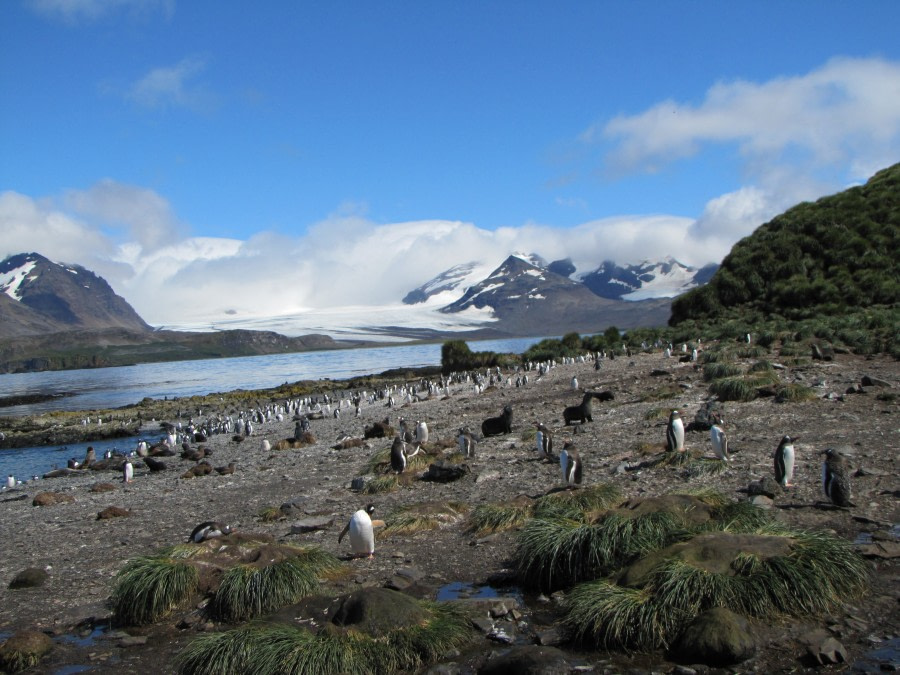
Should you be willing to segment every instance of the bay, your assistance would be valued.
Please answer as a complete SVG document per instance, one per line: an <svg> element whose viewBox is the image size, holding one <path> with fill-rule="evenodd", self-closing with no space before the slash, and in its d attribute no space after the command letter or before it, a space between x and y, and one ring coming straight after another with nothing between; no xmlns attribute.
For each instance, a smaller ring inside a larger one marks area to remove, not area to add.
<svg viewBox="0 0 900 675"><path fill-rule="evenodd" d="M145 364L123 367L0 375L0 390L6 396L33 394L73 394L34 404L0 408L0 432L3 417L38 414L58 410L93 410L117 408L140 402L145 396L158 399L192 396L243 389L263 389L301 380L343 379L382 372L393 368L439 366L441 358L441 344L403 345L258 356ZM93 445L99 457L109 448L130 452L139 439L135 437L106 442L82 443L65 446L42 446L0 450L0 479L11 474L21 479L43 474L55 467L64 467L71 456L81 461L88 445ZM520 354L544 338L468 341L471 350Z"/></svg>
<svg viewBox="0 0 900 675"><path fill-rule="evenodd" d="M143 364L121 367L7 374L0 375L0 391L6 396L33 394L55 395L59 397L38 403L0 408L0 417L31 415L58 410L92 410L116 408L140 402L145 396L156 399L194 396L243 389L264 389L302 380L342 379L378 373L395 368L437 366L441 359L441 344L417 344L242 357ZM502 340L473 341L468 343L472 350L520 354L544 338L518 338Z"/></svg>

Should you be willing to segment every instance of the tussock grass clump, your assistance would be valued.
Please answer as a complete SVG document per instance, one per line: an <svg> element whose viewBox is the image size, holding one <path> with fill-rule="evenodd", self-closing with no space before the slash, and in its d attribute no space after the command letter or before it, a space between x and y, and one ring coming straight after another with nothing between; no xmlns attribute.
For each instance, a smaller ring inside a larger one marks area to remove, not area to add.
<svg viewBox="0 0 900 675"><path fill-rule="evenodd" d="M750 365L747 372L751 374L756 373L767 373L774 372L774 367L770 361L766 360L759 360Z"/></svg>
<svg viewBox="0 0 900 675"><path fill-rule="evenodd" d="M758 358L766 355L770 352L765 346L758 344L753 345L748 345L743 347L738 350L737 354L739 358L749 359L750 358Z"/></svg>
<svg viewBox="0 0 900 675"><path fill-rule="evenodd" d="M195 593L197 589L199 577L198 570L182 558L164 555L138 557L128 562L117 575L111 599L114 614L118 622L128 625L143 625L151 623L165 616Z"/></svg>
<svg viewBox="0 0 900 675"><path fill-rule="evenodd" d="M811 388L805 385L797 383L788 383L777 387L775 398L776 402L801 402L815 400L818 398L818 394Z"/></svg>
<svg viewBox="0 0 900 675"><path fill-rule="evenodd" d="M742 366L736 364L724 362L712 362L706 364L703 368L703 379L707 382L727 377L733 377L741 375L743 372Z"/></svg>
<svg viewBox="0 0 900 675"><path fill-rule="evenodd" d="M422 531L432 530L459 522L470 509L465 503L452 501L451 502L418 504L404 507L387 516L385 520L385 528L379 532L379 537L410 534Z"/></svg>
<svg viewBox="0 0 900 675"><path fill-rule="evenodd" d="M225 621L238 622L258 616L295 602L310 594L318 588L318 579L320 575L337 569L341 566L337 558L317 548L297 548L295 555L268 565L250 564L239 564L226 571L211 604L212 613Z"/></svg>
<svg viewBox="0 0 900 675"><path fill-rule="evenodd" d="M469 516L466 529L478 536L483 536L494 533L514 529L523 525L533 513L533 505L529 499L525 501L497 504L485 504L477 506Z"/></svg>
<svg viewBox="0 0 900 675"><path fill-rule="evenodd" d="M758 618L774 618L780 616L806 617L836 610L844 602L858 597L868 588L868 574L865 562L853 550L849 543L824 533L774 533L763 527L758 534L739 535L721 532L701 535L650 555L619 575L582 584L571 590L566 599L564 620L578 638L604 648L649 649L664 648L674 639L683 624L707 609L720 606L741 614Z"/></svg>
<svg viewBox="0 0 900 675"><path fill-rule="evenodd" d="M468 620L458 609L449 604L421 602L430 617L420 624L393 629L383 636L375 637L351 628L344 630L329 624L316 634L296 626L276 624L257 624L225 633L213 633L196 638L177 658L178 672L183 675L217 675L221 673L251 672L260 675L279 675L283 673L314 673L324 675L365 675L378 672L414 671L434 661L448 651L464 644L470 637Z"/></svg>
<svg viewBox="0 0 900 675"><path fill-rule="evenodd" d="M653 421L667 419L671 411L671 408L665 407L655 407L647 410L644 414L644 420L649 421Z"/></svg>
<svg viewBox="0 0 900 675"><path fill-rule="evenodd" d="M769 386L778 382L778 376L774 371L757 372L752 377L741 376L725 377L712 381L709 387L710 393L714 394L720 401L751 401L758 397L758 388Z"/></svg>
<svg viewBox="0 0 900 675"><path fill-rule="evenodd" d="M400 481L397 475L391 474L376 476L364 484L359 493L368 495L391 492L395 491L400 486Z"/></svg>
<svg viewBox="0 0 900 675"><path fill-rule="evenodd" d="M728 469L728 462L720 460L716 458L701 458L688 463L684 473L687 478L693 478L713 476L723 473Z"/></svg>
<svg viewBox="0 0 900 675"><path fill-rule="evenodd" d="M621 501L621 491L613 484L600 483L575 490L564 489L550 492L536 500L534 507L534 514L539 517L558 516L578 517L583 514L590 516L591 512L604 511Z"/></svg>
<svg viewBox="0 0 900 675"><path fill-rule="evenodd" d="M522 430L520 435L520 439L524 442L531 443L533 444L536 438L537 430L535 426L529 426Z"/></svg>
<svg viewBox="0 0 900 675"><path fill-rule="evenodd" d="M284 515L279 507L275 506L267 506L259 511L258 517L261 522L270 523L280 520Z"/></svg>

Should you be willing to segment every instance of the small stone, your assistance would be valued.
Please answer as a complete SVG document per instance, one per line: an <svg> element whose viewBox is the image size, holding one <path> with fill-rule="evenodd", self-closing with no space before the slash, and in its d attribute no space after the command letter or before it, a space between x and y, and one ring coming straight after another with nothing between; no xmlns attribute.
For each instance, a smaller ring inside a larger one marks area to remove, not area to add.
<svg viewBox="0 0 900 675"><path fill-rule="evenodd" d="M148 639L147 636L129 636L121 639L118 643L119 647L125 648L145 645Z"/></svg>
<svg viewBox="0 0 900 675"><path fill-rule="evenodd" d="M870 386L887 388L891 388L891 383L881 378L875 377L868 375L864 375L861 380L861 384L864 386Z"/></svg>
<svg viewBox="0 0 900 675"><path fill-rule="evenodd" d="M843 645L836 638L829 637L820 642L818 641L807 646L807 650L811 657L821 665L835 664L847 662L847 654Z"/></svg>
<svg viewBox="0 0 900 675"><path fill-rule="evenodd" d="M774 503L774 501L769 497L762 495L758 495L753 497L750 501L753 505L763 509L771 509Z"/></svg>
<svg viewBox="0 0 900 675"><path fill-rule="evenodd" d="M110 506L98 513L97 520L104 520L131 516L131 511L120 507Z"/></svg>
<svg viewBox="0 0 900 675"><path fill-rule="evenodd" d="M301 534L329 528L334 524L335 517L331 516L318 516L303 519L292 523L290 533L293 534Z"/></svg>
<svg viewBox="0 0 900 675"><path fill-rule="evenodd" d="M494 629L494 622L486 617L476 617L471 619L471 623L475 629L487 635Z"/></svg>

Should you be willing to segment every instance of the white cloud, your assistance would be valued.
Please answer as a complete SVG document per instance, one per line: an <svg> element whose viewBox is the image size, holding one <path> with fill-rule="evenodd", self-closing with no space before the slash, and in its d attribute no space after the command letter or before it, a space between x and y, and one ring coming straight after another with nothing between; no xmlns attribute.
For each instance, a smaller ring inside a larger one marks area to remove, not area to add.
<svg viewBox="0 0 900 675"><path fill-rule="evenodd" d="M211 92L203 86L195 82L197 77L206 69L206 60L195 55L184 59L173 66L154 68L132 85L127 94L128 98L142 106L149 108L183 107L199 112L207 111L215 105L215 99Z"/></svg>
<svg viewBox="0 0 900 675"><path fill-rule="evenodd" d="M122 11L126 11L134 15L144 15L159 11L169 18L174 12L175 0L31 0L30 5L39 13L54 19L60 19L71 23L95 21L107 15Z"/></svg>
<svg viewBox="0 0 900 675"><path fill-rule="evenodd" d="M218 320L271 317L343 308L397 304L405 294L456 264L480 261L488 273L514 251L537 252L548 260L570 257L581 272L591 270L606 258L623 262L671 254L692 263L703 249L684 250L691 219L663 216L608 218L566 230L537 224L488 231L466 222L437 220L379 224L358 215L337 214L310 227L306 235L294 238L263 231L246 240L190 236L165 199L151 190L105 180L86 190L67 192L59 201L39 201L14 193L0 194L0 220L4 233L5 255L33 250L56 260L81 264L101 274L151 325L201 323L212 317Z"/></svg>
<svg viewBox="0 0 900 675"><path fill-rule="evenodd" d="M87 190L70 190L64 196L64 205L76 213L108 227L124 228L129 240L138 243L145 254L178 239L179 233L185 229L172 212L169 202L152 190L104 179Z"/></svg>
<svg viewBox="0 0 900 675"><path fill-rule="evenodd" d="M858 180L870 176L873 168L888 166L900 153L900 63L877 59L834 58L820 68L801 76L776 78L760 84L741 80L717 83L708 90L704 101L698 107L667 100L635 116L620 116L584 131L580 139L591 143L605 140L613 145L607 161L618 171L655 170L668 162L696 155L710 144L732 144L737 147L739 158L748 174L764 183L770 166L782 171L787 166L804 173L839 170L849 172L846 178Z"/></svg>

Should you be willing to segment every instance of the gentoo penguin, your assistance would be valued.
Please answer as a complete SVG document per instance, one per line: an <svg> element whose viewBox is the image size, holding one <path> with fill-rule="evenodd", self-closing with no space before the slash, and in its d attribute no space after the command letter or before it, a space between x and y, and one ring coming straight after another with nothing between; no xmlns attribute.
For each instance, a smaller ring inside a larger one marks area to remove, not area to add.
<svg viewBox="0 0 900 675"><path fill-rule="evenodd" d="M407 444L399 435L394 438L391 448L390 456L391 468L398 474L403 472L406 468L408 459L419 453L421 447L417 446L415 451L410 455L406 455Z"/></svg>
<svg viewBox="0 0 900 675"><path fill-rule="evenodd" d="M795 458L795 454L794 443L799 439L784 435L774 454L774 470L776 481L783 487L792 487L791 481L793 477Z"/></svg>
<svg viewBox="0 0 900 675"><path fill-rule="evenodd" d="M582 464L577 450L572 443L566 442L560 454L560 463L563 480L566 484L571 485L580 484L582 481Z"/></svg>
<svg viewBox="0 0 900 675"><path fill-rule="evenodd" d="M96 455L93 446L88 446L82 465L83 468L87 468L96 461Z"/></svg>
<svg viewBox="0 0 900 675"><path fill-rule="evenodd" d="M845 457L836 450L827 448L823 453L826 457L822 467L823 489L826 495L834 505L842 507L851 507L855 505L851 503L850 467Z"/></svg>
<svg viewBox="0 0 900 675"><path fill-rule="evenodd" d="M374 532L371 517L375 510L374 504L370 504L364 509L360 509L353 514L348 523L339 535L338 542L340 543L345 535L349 533L350 541L353 557L374 557Z"/></svg>
<svg viewBox="0 0 900 675"><path fill-rule="evenodd" d="M469 432L468 428L462 428L459 430L458 441L460 453L467 458L474 457L476 448L477 442L473 435Z"/></svg>
<svg viewBox="0 0 900 675"><path fill-rule="evenodd" d="M267 452L271 451L271 444L269 440L265 438L262 442L261 447L263 452Z"/></svg>
<svg viewBox="0 0 900 675"><path fill-rule="evenodd" d="M417 421L416 426L415 436L415 440L419 445L423 444L427 442L429 434L428 429L426 422L422 421Z"/></svg>
<svg viewBox="0 0 900 675"><path fill-rule="evenodd" d="M190 535L188 541L198 543L210 539L219 538L231 534L232 529L229 525L225 524L224 525L214 521L207 521L196 526Z"/></svg>
<svg viewBox="0 0 900 675"><path fill-rule="evenodd" d="M540 459L552 458L553 455L552 450L553 441L552 432L541 422L537 423L536 444L536 450Z"/></svg>
<svg viewBox="0 0 900 675"><path fill-rule="evenodd" d="M673 410L670 414L666 429L667 450L684 452L684 425L682 419L678 410Z"/></svg>
<svg viewBox="0 0 900 675"><path fill-rule="evenodd" d="M123 480L125 483L129 483L133 481L134 469L133 465L130 460L126 460L123 466Z"/></svg>
<svg viewBox="0 0 900 675"><path fill-rule="evenodd" d="M727 436L723 428L724 420L717 412L713 412L712 416L713 424L710 430L710 435L714 453L718 459L725 461L729 461L728 442Z"/></svg>
<svg viewBox="0 0 900 675"><path fill-rule="evenodd" d="M6 487L12 489L10 488L14 488L16 485L16 480L14 476L10 474L7 479L6 482Z"/></svg>
<svg viewBox="0 0 900 675"><path fill-rule="evenodd" d="M572 390L576 390L577 391L579 386L578 383L577 376L573 376L571 380L571 386Z"/></svg>

